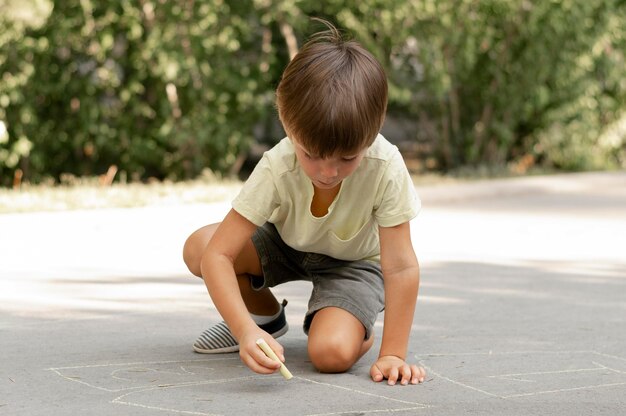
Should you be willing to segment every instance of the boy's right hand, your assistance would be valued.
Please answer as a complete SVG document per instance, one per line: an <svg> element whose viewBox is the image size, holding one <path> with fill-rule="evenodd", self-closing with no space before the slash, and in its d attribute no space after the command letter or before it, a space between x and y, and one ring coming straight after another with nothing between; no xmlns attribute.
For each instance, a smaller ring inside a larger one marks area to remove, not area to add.
<svg viewBox="0 0 626 416"><path fill-rule="evenodd" d="M283 363L285 360L283 347L270 335L255 325L249 328L239 340L239 354L242 361L253 371L260 374L271 374L275 372L280 368L280 364L266 356L256 342L259 338L263 338Z"/></svg>

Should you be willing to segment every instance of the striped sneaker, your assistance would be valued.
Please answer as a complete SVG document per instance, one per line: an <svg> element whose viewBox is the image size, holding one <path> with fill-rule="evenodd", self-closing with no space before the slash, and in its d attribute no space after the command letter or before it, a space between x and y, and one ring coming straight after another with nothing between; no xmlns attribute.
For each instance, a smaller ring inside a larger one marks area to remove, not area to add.
<svg viewBox="0 0 626 416"><path fill-rule="evenodd" d="M205 330L193 345L193 349L199 353L210 354L235 352L239 350L239 345L227 326L226 322L223 321ZM282 336L288 331L288 325L286 320L284 307L287 305L287 301L283 299L279 316L272 321L265 324L259 325L259 327L270 334L275 338Z"/></svg>

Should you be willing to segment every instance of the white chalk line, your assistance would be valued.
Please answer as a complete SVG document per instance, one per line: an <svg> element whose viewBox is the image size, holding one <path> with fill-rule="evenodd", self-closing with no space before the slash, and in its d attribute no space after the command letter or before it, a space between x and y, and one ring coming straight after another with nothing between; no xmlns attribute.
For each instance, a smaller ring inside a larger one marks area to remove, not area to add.
<svg viewBox="0 0 626 416"><path fill-rule="evenodd" d="M594 351L591 351L594 353L601 356L613 359L624 361L626 361L626 358L618 356L612 355L607 354Z"/></svg>
<svg viewBox="0 0 626 416"><path fill-rule="evenodd" d="M111 363L99 364L81 365L75 366L57 367L45 369L49 371L61 370L104 367L137 365L158 364L187 363L199 363L215 361L235 360L239 360L239 357L227 357L225 358L204 359L190 360L180 360L160 361L156 361L121 363Z"/></svg>
<svg viewBox="0 0 626 416"><path fill-rule="evenodd" d="M429 373L434 375L451 383L462 386L462 387L482 393L488 396L499 398L503 398L504 397L480 389L449 378L435 371L431 368L426 365L421 361L419 361L419 364L426 369Z"/></svg>
<svg viewBox="0 0 626 416"><path fill-rule="evenodd" d="M611 387L626 385L626 382L612 383L585 386L561 389L557 389L509 395L499 395L461 382L442 375L424 364L423 360L419 360L420 365L426 369L432 374L449 382L484 394L488 396L503 399L526 397L545 394L555 393ZM492 355L533 354L554 354L561 355L584 354L593 354L608 358L626 361L626 358L602 353L591 350L577 350L575 351L532 351L486 352L452 353L442 353L426 354L421 356L434 357L441 357L464 356L477 355L488 356ZM545 372L521 373L487 377L496 377L505 378L508 376L521 376L547 374L567 373L576 372L609 370L619 374L626 374L626 372L614 369L594 361L591 362L599 367L587 369L564 370ZM530 380L514 379L512 380L529 382ZM415 355L416 360L419 357Z"/></svg>
<svg viewBox="0 0 626 416"><path fill-rule="evenodd" d="M96 386L72 376L63 374L59 371L63 370L153 364L192 363L207 363L212 361L237 360L238 357L213 359L159 361L98 364L49 368L48 371L52 371L63 378L99 390L110 392L130 391L114 399L111 403L172 412L176 413L206 416L216 416L215 414L162 408L155 406L150 406L122 400L126 396L141 392L164 388L184 387L198 385L230 382L234 380L255 378L256 376L218 380L202 381L179 383L170 385L129 387L120 389L112 389ZM479 392L488 396L503 399L517 398L545 394L626 385L626 383L612 383L526 393L502 396L463 383L440 374L425 365L420 361L421 365L428 369L430 373L451 383ZM424 354L429 357L486 355L553 354L560 355L583 354L592 354L617 360L626 361L626 358L589 350L575 350L573 351L519 351L497 352L441 353ZM300 377L295 377L310 382L346 390L383 399L418 406L399 409L386 409L368 410L362 413L386 413L410 410L417 410L432 407L431 405L406 401L356 390L327 383L318 382ZM592 363L601 367L590 369L566 370L557 371L556 373L564 372L591 371L605 369L621 374L626 374L625 372L611 368L596 362ZM326 413L310 415L308 416L326 416L346 414L355 412L353 411ZM492 377L501 377L521 375L529 375L534 373L519 373ZM196 374L187 370L184 366L180 366L181 370L190 374ZM110 375L115 378L114 373L123 370L118 368ZM535 372L534 374L543 374L556 372ZM153 369L146 369L150 371L158 371Z"/></svg>
<svg viewBox="0 0 626 416"><path fill-rule="evenodd" d="M127 392L112 400L111 403L154 410L165 411L180 414L185 414L203 416L218 416L217 414L211 413L181 410L148 405L127 400L126 397L136 394L160 389L177 388L214 384L222 384L240 380L261 378L263 376L251 376L214 380L197 381L155 386L139 386L113 389L97 386L74 377L62 373L63 370L71 370L95 368L136 366L142 365L184 363L205 363L213 361L232 360L237 360L238 356L233 358L221 358L217 359L158 361L122 363L113 363L49 368L48 371L52 371L63 378L95 389L112 393ZM327 383L312 380L296 376L295 378L311 383L344 390L389 401L412 405L413 406L394 409L379 409L359 410L360 413L388 413L423 409L431 407L430 405L398 399ZM131 371L135 369L139 372L156 372L179 375L183 374L173 371L162 371L147 367L131 367L130 369L124 368L118 368L111 372L110 377L119 379L133 381L117 375L120 371ZM355 409L350 411L314 414L307 416L328 416L354 413ZM184 366L180 366L182 371L194 375Z"/></svg>
<svg viewBox="0 0 626 416"><path fill-rule="evenodd" d="M576 354L591 353L606 356L606 355L595 351L587 350L559 351L531 350L524 351L502 351L498 352L488 351L476 352L454 353L436 353L414 354L415 358L418 359L421 357L436 357L459 356L472 356L479 355L483 356L500 355L544 354L552 354L561 355ZM625 360L625 359L618 357L610 357Z"/></svg>
<svg viewBox="0 0 626 416"><path fill-rule="evenodd" d="M181 370L186 373L192 375L197 375L197 373L193 372L188 370L188 367L182 366L180 366ZM203 370L210 370L214 371L216 369L209 367L204 368L206 367L192 366L196 368L200 368Z"/></svg>
<svg viewBox="0 0 626 416"><path fill-rule="evenodd" d="M74 382L88 386L95 389L111 393L116 393L124 391L139 390L148 387L156 387L152 385L144 385L114 389L97 386L82 380L75 376L65 375L60 371L67 370L71 370L93 368L99 368L110 367L143 365L158 364L189 363L208 363L213 361L238 360L238 357L224 358L193 360L154 361L146 362L118 363L120 364L111 363L107 364L87 365L63 367L51 368L45 370L54 372L62 378ZM117 369L109 374L112 378L123 380L123 378L116 377L116 373L125 369ZM148 368L145 370L159 372L159 370ZM180 368L189 373L182 365ZM169 373L166 371L160 371L163 373ZM188 382L183 384L193 383L195 382Z"/></svg>
<svg viewBox="0 0 626 416"><path fill-rule="evenodd" d="M148 405L121 399L136 394L164 388L175 388L204 385L213 384L223 384L234 381L246 379L261 379L265 376L247 376L245 377L216 380L211 380L172 385L168 386L154 386L126 393L112 400L111 403L138 407L155 410L166 411L181 414L186 414L206 416L224 416L218 414L174 409ZM314 414L310 414L305 416L328 416L346 414L353 414L356 412L365 414L370 413L387 413L412 410L419 410L428 408L433 406L420 403L407 401L388 397L332 384L311 380L303 377L295 376L294 379L299 379L311 383L344 390L359 394L375 397L380 399L413 405L412 407L407 407L395 409L369 409L363 410L353 409L348 411Z"/></svg>
<svg viewBox="0 0 626 416"><path fill-rule="evenodd" d="M161 374L171 374L179 376L190 375L196 375L196 373L188 371L185 367L181 366L179 367L182 371L182 372L162 370L144 367L132 367L128 369L124 368L117 369L110 373L110 376L115 379L126 381L138 381L133 379L120 376L116 374L120 372L146 373L153 372ZM213 370L215 369L207 366L206 370Z"/></svg>
<svg viewBox="0 0 626 416"><path fill-rule="evenodd" d="M116 390L109 389L102 387L96 386L79 379L74 376L67 376L55 369L49 369L47 370L52 371L54 372L62 378L63 378L69 381L85 385L92 388L103 391L108 392L117 392L135 388L142 388L140 387L134 387L123 389L114 389Z"/></svg>
<svg viewBox="0 0 626 416"><path fill-rule="evenodd" d="M529 383L536 383L537 381L535 380L519 378L520 377L509 377L501 376L503 377L498 377L501 378L503 380L509 381L513 381Z"/></svg>
<svg viewBox="0 0 626 416"><path fill-rule="evenodd" d="M604 369L620 374L626 374L626 372L619 370L615 369L594 361L592 361L592 363L599 366L603 369Z"/></svg>
<svg viewBox="0 0 626 416"><path fill-rule="evenodd" d="M519 373L499 375L495 375L487 376L489 378L513 378L519 376L544 375L551 374L574 373L579 372L594 371L598 371L608 367L598 366L598 367L578 369L574 369L551 371L531 372L523 373ZM592 363L599 365L597 363L593 362Z"/></svg>
<svg viewBox="0 0 626 416"><path fill-rule="evenodd" d="M163 411L172 413L185 414L205 416L223 416L225 415L199 412L188 411L184 411L167 408L163 408L155 406L149 406L131 402L117 402L113 401L112 403L120 404L130 406L153 410Z"/></svg>
<svg viewBox="0 0 626 416"><path fill-rule="evenodd" d="M187 387L214 384L224 384L230 382L242 380L258 379L262 376L245 376L241 377L216 380L208 380L193 382L175 384L171 385L153 386L139 390L132 391L124 394L112 400L111 403L116 404L138 407L147 409L171 412L181 414L187 414L205 416L225 416L220 414L200 412L180 410L171 408L165 408L157 406L152 406L130 401L126 401L120 400L126 397L134 394L146 392L154 390Z"/></svg>
<svg viewBox="0 0 626 416"><path fill-rule="evenodd" d="M512 395L502 396L503 399L517 398L522 397L534 396L538 395L556 393L567 392L579 390L586 390L599 388L606 387L613 387L617 386L626 385L626 382L619 383L613 383L596 385L584 386L579 387L562 389L550 390L535 392L516 394Z"/></svg>
<svg viewBox="0 0 626 416"><path fill-rule="evenodd" d="M534 372L511 374L487 376L489 378L499 378L507 380L529 382L538 382L535 380L529 380L518 378L516 377L537 375L560 374L584 372L596 372L606 370L619 374L626 374L626 373L609 367L597 362L593 361L591 362L598 367L591 368L574 369L555 371ZM577 390L585 387L576 387L576 388L553 390L542 392L537 392L534 394L543 394L547 392L568 391L573 389ZM589 387L594 388L601 386L607 386L607 385L598 385ZM509 396L508 397L520 397L518 395ZM614 383L608 384L608 386L612 386ZM523 395L528 395L528 393L524 393Z"/></svg>
<svg viewBox="0 0 626 416"><path fill-rule="evenodd" d="M323 385L344 390L363 395L370 396L386 400L393 401L405 404L416 405L421 407L419 408L427 408L432 406L421 403L414 402L393 398L372 393L349 388L344 386L340 386L328 383L311 380L300 376L296 376L295 378L303 380L314 384Z"/></svg>
<svg viewBox="0 0 626 416"><path fill-rule="evenodd" d="M422 410L426 408L422 407L406 407L408 408L386 409L364 410L354 410L338 412L327 413L309 414L304 416L325 416L348 415L352 415L356 414L363 415L361 414L382 413L392 413L404 411L417 410Z"/></svg>

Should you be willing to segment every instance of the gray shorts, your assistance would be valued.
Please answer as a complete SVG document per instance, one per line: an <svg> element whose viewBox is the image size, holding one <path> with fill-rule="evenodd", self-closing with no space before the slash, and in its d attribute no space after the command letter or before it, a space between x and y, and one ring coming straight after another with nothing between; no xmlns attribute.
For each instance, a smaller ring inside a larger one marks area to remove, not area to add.
<svg viewBox="0 0 626 416"><path fill-rule="evenodd" d="M252 239L258 254L262 268L263 276L252 278L252 287L257 290L268 288L291 281L305 280L313 282L313 288L303 326L304 330L307 335L314 314L321 309L327 307L338 307L351 313L364 325L366 332L366 340L371 335L373 326L379 313L384 309L384 288L381 268L379 263L370 261L348 261L340 260L321 254L301 252L293 249L284 243L273 224L267 223L253 234Z"/></svg>

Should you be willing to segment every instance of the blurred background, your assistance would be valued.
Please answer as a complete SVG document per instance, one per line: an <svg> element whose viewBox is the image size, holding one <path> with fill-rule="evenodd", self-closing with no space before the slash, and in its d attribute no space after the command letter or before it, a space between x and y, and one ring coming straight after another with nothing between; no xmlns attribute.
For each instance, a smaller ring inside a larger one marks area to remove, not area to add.
<svg viewBox="0 0 626 416"><path fill-rule="evenodd" d="M207 175L244 178L261 153L283 137L274 106L274 91L285 66L308 36L324 27L309 18L327 18L369 49L385 66L390 84L389 111L383 133L400 148L412 173L455 175L478 171L514 174L553 171L626 169L626 1L620 0L410 0L183 0L177 1L155 0L0 0L0 185L6 188L29 184L64 184L81 177L99 177L109 183L188 180Z"/></svg>

